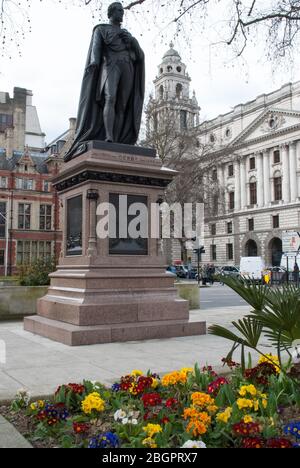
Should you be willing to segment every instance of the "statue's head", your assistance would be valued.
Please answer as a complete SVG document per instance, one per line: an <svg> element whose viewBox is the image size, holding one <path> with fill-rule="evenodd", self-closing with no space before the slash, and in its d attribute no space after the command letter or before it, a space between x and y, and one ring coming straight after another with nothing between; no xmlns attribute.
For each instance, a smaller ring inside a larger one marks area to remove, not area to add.
<svg viewBox="0 0 300 468"><path fill-rule="evenodd" d="M124 9L121 3L119 2L114 2L108 6L108 18L111 20L122 23L124 14Z"/></svg>

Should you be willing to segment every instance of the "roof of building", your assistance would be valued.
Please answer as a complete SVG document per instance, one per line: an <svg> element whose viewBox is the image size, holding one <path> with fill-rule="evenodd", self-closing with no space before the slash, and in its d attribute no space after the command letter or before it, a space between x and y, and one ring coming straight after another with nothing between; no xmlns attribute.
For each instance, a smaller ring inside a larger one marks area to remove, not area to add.
<svg viewBox="0 0 300 468"><path fill-rule="evenodd" d="M19 155L14 154L12 158L7 159L5 155L6 154L0 154L0 170L2 170L13 171L16 167L23 155ZM36 156L34 156L30 155L31 158L36 167L36 171L41 174L48 174L48 167L45 161L46 161L46 157Z"/></svg>
<svg viewBox="0 0 300 468"><path fill-rule="evenodd" d="M178 52L174 49L174 45L171 41L170 45L170 49L164 54L163 58L164 62L166 59L172 58L176 58L180 60L181 60L181 58Z"/></svg>

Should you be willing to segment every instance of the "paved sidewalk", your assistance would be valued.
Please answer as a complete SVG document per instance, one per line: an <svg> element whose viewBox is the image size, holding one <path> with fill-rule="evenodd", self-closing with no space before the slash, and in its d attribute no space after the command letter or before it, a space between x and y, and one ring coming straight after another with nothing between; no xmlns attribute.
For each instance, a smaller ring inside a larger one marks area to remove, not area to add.
<svg viewBox="0 0 300 468"><path fill-rule="evenodd" d="M31 444L7 421L0 415L0 448L32 448Z"/></svg>
<svg viewBox="0 0 300 468"><path fill-rule="evenodd" d="M27 388L33 396L39 396L51 394L61 383L78 382L84 379L97 380L109 385L123 375L134 369L140 369L144 371L150 369L161 374L182 367L193 366L196 361L202 366L207 364L220 367L222 357L226 355L230 348L230 343L226 340L211 335L120 343L113 343L80 347L69 347L29 333L23 330L23 322L0 323L0 346L4 341L6 348L6 363L1 362L0 354L0 401L13 398L17 390L21 388ZM200 310L191 312L191 317L206 320L208 325L213 324L227 325L233 320L237 320L249 311L249 306L241 306L219 309Z"/></svg>

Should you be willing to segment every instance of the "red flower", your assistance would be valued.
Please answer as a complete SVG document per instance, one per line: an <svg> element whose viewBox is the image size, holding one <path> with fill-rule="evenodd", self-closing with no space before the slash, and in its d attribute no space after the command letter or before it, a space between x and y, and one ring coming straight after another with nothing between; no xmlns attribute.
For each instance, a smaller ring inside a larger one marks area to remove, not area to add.
<svg viewBox="0 0 300 468"><path fill-rule="evenodd" d="M167 408L174 409L178 406L178 402L179 403L177 399L173 398L170 398L166 400L165 405Z"/></svg>
<svg viewBox="0 0 300 468"><path fill-rule="evenodd" d="M79 423L73 422L73 429L76 434L80 434L85 433L89 431L90 425L85 423Z"/></svg>
<svg viewBox="0 0 300 468"><path fill-rule="evenodd" d="M261 432L259 424L255 423L247 423L241 422L233 425L233 430L236 434L244 436L255 435L260 433Z"/></svg>
<svg viewBox="0 0 300 468"><path fill-rule="evenodd" d="M53 426L57 424L58 423L58 419L56 418L52 418L48 420L47 423L49 426Z"/></svg>
<svg viewBox="0 0 300 468"><path fill-rule="evenodd" d="M67 387L75 393L80 395L84 393L85 391L85 387L83 385L74 383L69 383Z"/></svg>
<svg viewBox="0 0 300 468"><path fill-rule="evenodd" d="M161 420L161 424L166 424L171 421L170 420L168 417L163 417Z"/></svg>
<svg viewBox="0 0 300 468"><path fill-rule="evenodd" d="M272 438L268 440L267 441L266 447L269 448L270 448L289 449L293 447L293 445L288 439L282 438Z"/></svg>
<svg viewBox="0 0 300 468"><path fill-rule="evenodd" d="M152 407L155 406L160 405L162 402L160 395L157 393L150 393L148 394L144 394L141 399L142 399L145 408L146 408L150 406Z"/></svg>
<svg viewBox="0 0 300 468"><path fill-rule="evenodd" d="M222 385L228 384L229 382L224 377L220 377L216 379L216 380L209 384L207 390L209 394L217 395Z"/></svg>
<svg viewBox="0 0 300 468"><path fill-rule="evenodd" d="M262 438L256 437L252 437L254 438L244 438L242 441L242 447L246 449L259 449L264 448L264 441Z"/></svg>

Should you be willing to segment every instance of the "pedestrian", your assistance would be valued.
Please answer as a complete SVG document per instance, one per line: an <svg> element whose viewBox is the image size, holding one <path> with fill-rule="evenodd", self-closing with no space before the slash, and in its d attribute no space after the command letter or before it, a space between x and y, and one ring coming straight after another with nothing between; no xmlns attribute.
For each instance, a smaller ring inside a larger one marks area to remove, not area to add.
<svg viewBox="0 0 300 468"><path fill-rule="evenodd" d="M299 284L299 267L296 261L294 266L293 273L293 278L294 282L296 285L297 287Z"/></svg>

